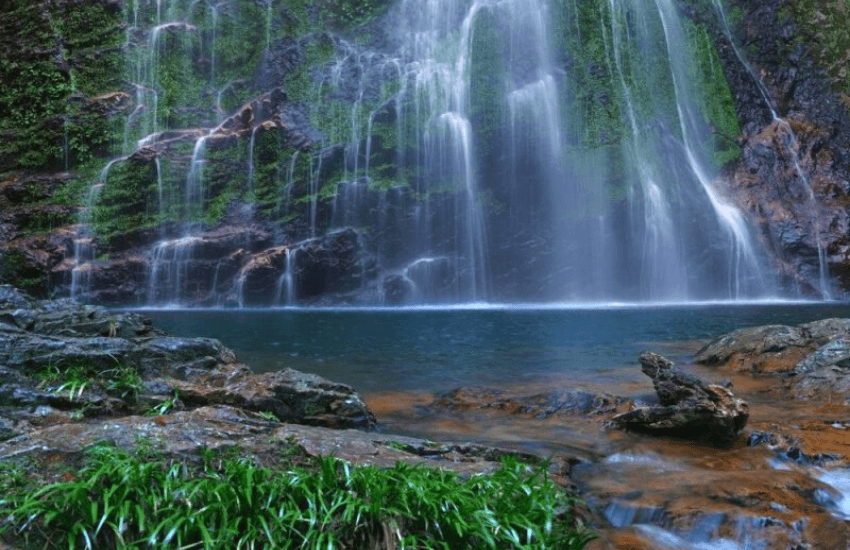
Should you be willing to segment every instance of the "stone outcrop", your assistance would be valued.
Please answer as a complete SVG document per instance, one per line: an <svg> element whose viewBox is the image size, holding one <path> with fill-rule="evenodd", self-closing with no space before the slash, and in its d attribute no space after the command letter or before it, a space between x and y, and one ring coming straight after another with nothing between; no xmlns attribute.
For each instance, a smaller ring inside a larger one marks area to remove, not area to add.
<svg viewBox="0 0 850 550"><path fill-rule="evenodd" d="M722 446L731 445L745 425L749 416L749 406L724 386L707 383L697 377L681 371L669 360L655 353L645 352L640 357L642 371L652 379L659 401L659 405L639 406L625 413L617 415L612 419L615 424L624 428L655 433L664 433L703 441Z"/></svg>
<svg viewBox="0 0 850 550"><path fill-rule="evenodd" d="M817 17L814 9L796 6L791 10L780 0L757 2L732 2L742 16L731 29L738 49L744 53L752 71L743 66L713 14L705 20L715 28L715 40L733 96L742 133L736 138L741 148L741 159L729 168L729 196L745 213L770 252L781 278L787 283L807 294L820 297L826 289L820 289L821 258L834 286L843 291L850 289L850 262L847 200L850 195L850 112L846 87L830 76L822 42L825 22ZM774 119L772 108L781 120Z"/></svg>
<svg viewBox="0 0 850 550"><path fill-rule="evenodd" d="M707 366L721 367L758 376L779 376L796 397L818 400L849 399L850 395L850 319L831 318L794 326L776 325L763 326L740 329L721 336L710 342L696 353L694 361Z"/></svg>
<svg viewBox="0 0 850 550"><path fill-rule="evenodd" d="M728 367L734 370L762 374L790 373L795 369L798 363L821 346L836 338L850 334L850 319L825 319L796 326L772 325L740 329L721 336L711 341L696 353L694 362L706 365Z"/></svg>
<svg viewBox="0 0 850 550"><path fill-rule="evenodd" d="M407 437L284 423L233 407L218 405L177 412L163 416L130 416L93 420L89 422L44 427L0 443L0 460L20 456L53 456L55 461L63 455L75 455L96 444L107 442L125 449L132 449L140 444L140 437L157 446L156 450L168 456L200 454L204 449L225 449L238 444L240 451L263 462L273 461L286 446L295 446L308 456L332 456L358 464L391 467L398 461L436 466L468 475L486 473L496 470L502 457L512 455L535 461L535 457L517 452L468 443L443 444Z"/></svg>
<svg viewBox="0 0 850 550"><path fill-rule="evenodd" d="M150 320L133 313L111 313L101 307L85 306L69 301L36 301L8 286L0 286L0 437L9 438L37 427L57 423L69 423L88 417L116 416L223 404L272 415L282 421L324 426L369 428L375 425L375 417L351 387L290 369L255 375L216 339L172 337L152 326Z"/></svg>
<svg viewBox="0 0 850 550"><path fill-rule="evenodd" d="M352 229L341 230L286 246L274 246L271 234L256 225L241 226L235 222L191 237L162 242L147 253L142 250L113 259L86 261L87 285L80 292L82 298L106 305L118 305L168 302L177 299L191 305L264 306L285 305L287 290L282 279L291 267L292 296L300 303L344 303L354 299L360 291L368 292L368 286L378 277L378 267L374 257L364 249L361 237ZM76 263L67 259L52 269L51 277L63 291L69 291ZM180 281L179 287L171 284L176 280Z"/></svg>

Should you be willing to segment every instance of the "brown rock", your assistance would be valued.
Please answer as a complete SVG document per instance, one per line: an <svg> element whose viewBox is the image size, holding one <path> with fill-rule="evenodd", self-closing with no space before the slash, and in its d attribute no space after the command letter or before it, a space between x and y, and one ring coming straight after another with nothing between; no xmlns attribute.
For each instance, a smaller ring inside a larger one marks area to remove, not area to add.
<svg viewBox="0 0 850 550"><path fill-rule="evenodd" d="M794 370L797 364L820 346L837 337L850 334L850 319L826 319L792 327L783 325L771 325L740 329L721 336L712 341L697 352L694 359L696 363L714 366L725 366L737 371L765 374L788 373Z"/></svg>
<svg viewBox="0 0 850 550"><path fill-rule="evenodd" d="M745 425L749 416L749 408L745 402L735 397L729 389L715 384L709 384L676 368L672 362L657 354L646 352L640 358L643 372L652 378L661 404L653 406L642 406L615 416L612 421L621 427L639 431L667 433L685 438L701 440L720 446L727 446L734 442Z"/></svg>

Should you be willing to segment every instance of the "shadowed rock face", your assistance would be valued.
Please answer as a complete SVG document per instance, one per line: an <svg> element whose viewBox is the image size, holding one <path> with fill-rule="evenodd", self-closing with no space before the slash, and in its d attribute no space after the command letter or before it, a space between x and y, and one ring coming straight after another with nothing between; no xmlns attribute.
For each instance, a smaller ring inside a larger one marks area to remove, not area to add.
<svg viewBox="0 0 850 550"><path fill-rule="evenodd" d="M645 352L640 357L642 371L651 377L661 405L639 407L614 417L613 422L621 427L633 430L672 434L691 439L703 440L719 446L727 446L734 442L745 425L749 416L749 408L745 402L735 397L729 389L719 385L707 383L694 376L679 371L671 361L655 353Z"/></svg>

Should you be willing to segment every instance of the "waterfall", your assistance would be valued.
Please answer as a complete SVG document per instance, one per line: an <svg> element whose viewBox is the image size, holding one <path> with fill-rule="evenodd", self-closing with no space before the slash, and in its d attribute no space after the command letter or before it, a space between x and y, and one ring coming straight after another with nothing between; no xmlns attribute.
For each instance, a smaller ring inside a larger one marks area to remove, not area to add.
<svg viewBox="0 0 850 550"><path fill-rule="evenodd" d="M774 279L742 213L726 198L725 184L718 176L723 163L711 140L717 109L707 108L716 93L715 53L707 54L696 45L700 24L682 19L670 0L397 0L370 32L357 26L344 39L327 30L328 22L283 0L135 0L127 3L126 75L136 103L127 117L121 155L151 162L157 168L138 225L159 238L144 245L149 264L143 299L150 303L223 303L219 288L242 295L252 256L263 251L250 240L230 237L250 225L269 238L262 245L288 247L286 271L276 265L262 292L251 289L253 299L267 291L269 305L308 300L305 280L300 283L304 296L295 296L295 244L349 227L358 234L355 302L379 295L388 276L409 290L409 300L428 302L542 302L679 301L773 297ZM207 235L240 223L226 236L207 246ZM821 284L827 296L828 274L821 258ZM90 254L80 243L78 269ZM72 290L78 295L83 281L80 268Z"/></svg>
<svg viewBox="0 0 850 550"><path fill-rule="evenodd" d="M400 130L415 147L397 146L395 160L419 175L406 183L415 200L405 233L410 235L407 248L384 255L386 266L401 269L420 258L449 257L452 264L451 293L457 300L561 300L565 301L734 299L770 296L775 288L742 214L724 198L711 161L709 122L699 106L708 99L693 78L691 48L681 21L669 1L646 4L628 0L613 0L585 5L553 1L437 0L429 2L401 1L393 23L401 47L392 62L404 66L405 77L393 101L406 128ZM586 9L598 10L600 52L597 60L605 65L608 98L606 135L594 128L600 121L585 111L591 78L576 69L585 48L580 21ZM344 183L336 200L336 226L365 224L354 204L366 202L382 209L383 200L355 183ZM370 181L375 179L373 129L378 111L369 112L351 137L355 175L359 169L361 141L365 143L365 165ZM360 80L357 109L363 106L364 77Z"/></svg>

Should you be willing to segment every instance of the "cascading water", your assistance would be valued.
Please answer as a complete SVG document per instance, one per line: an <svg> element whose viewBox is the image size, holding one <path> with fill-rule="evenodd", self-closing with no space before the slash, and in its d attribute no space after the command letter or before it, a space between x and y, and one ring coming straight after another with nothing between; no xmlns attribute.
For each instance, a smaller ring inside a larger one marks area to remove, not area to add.
<svg viewBox="0 0 850 550"><path fill-rule="evenodd" d="M697 25L681 19L671 1L603 0L398 0L385 16L381 47L314 32L293 40L286 25L315 20L281 0L160 0L155 4L138 0L129 2L126 75L136 99L123 136L127 163L151 161L156 184L141 226L158 229L147 249L148 276L140 301L242 305L253 249L249 238L205 246L205 235L221 226L226 214L242 226L260 224L271 241L265 245L293 248L265 290L251 289L252 300L267 292L267 305L290 304L291 281L304 267L295 263L297 245L353 227L372 264L360 256L346 285L359 301L377 301L392 283L397 301L452 302L545 302L668 301L773 297L775 284L741 214L723 199L722 183L714 178L722 161L711 143L717 109L708 109L715 82L726 82L714 59L700 52Z"/></svg>
<svg viewBox="0 0 850 550"><path fill-rule="evenodd" d="M648 4L624 0L599 3L595 16L603 27L598 70L611 83L606 115L614 119L608 136L591 136L587 128L599 122L586 114L582 96L589 93L587 78L570 73L586 46L574 31L588 15L573 3L497 0L420 2L401 1L395 21L400 44L398 56L406 66L405 86L396 94L395 105L404 105L406 141L417 145L409 150L400 145L396 156L406 171L417 174L404 182L418 200L405 233L412 235L405 249L382 255L387 266L401 271L425 257L450 257L455 275L448 281L457 300L555 300L559 301L733 299L767 296L774 290L742 215L720 197L712 177L709 121L699 107L707 100L698 82L692 82L694 60L686 54L693 49L671 2ZM346 186L337 203L344 224L367 222L350 214L352 202L370 199ZM376 112L368 114L369 132ZM366 135L367 155L373 141ZM454 200L441 196L449 190Z"/></svg>

